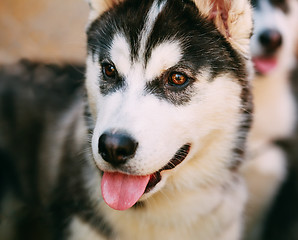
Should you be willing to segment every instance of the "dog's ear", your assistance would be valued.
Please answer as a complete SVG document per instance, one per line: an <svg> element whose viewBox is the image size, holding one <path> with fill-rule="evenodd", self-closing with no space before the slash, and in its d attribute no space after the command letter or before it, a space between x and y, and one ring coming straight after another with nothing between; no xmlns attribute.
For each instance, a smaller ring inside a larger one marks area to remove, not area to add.
<svg viewBox="0 0 298 240"><path fill-rule="evenodd" d="M199 10L205 17L214 22L214 23L218 29L233 46L235 48L239 50L243 55L248 56L249 54L249 40L251 36L253 23L252 18L252 9L249 0L193 0L197 6Z"/></svg>
<svg viewBox="0 0 298 240"><path fill-rule="evenodd" d="M91 22L101 15L103 12L111 8L115 5L123 1L124 0L87 0L89 4L90 8L89 21Z"/></svg>

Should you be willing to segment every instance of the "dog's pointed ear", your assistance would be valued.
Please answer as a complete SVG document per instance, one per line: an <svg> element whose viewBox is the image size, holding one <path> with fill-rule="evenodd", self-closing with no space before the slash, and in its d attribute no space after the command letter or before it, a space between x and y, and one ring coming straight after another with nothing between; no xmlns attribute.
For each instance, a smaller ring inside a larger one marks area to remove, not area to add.
<svg viewBox="0 0 298 240"><path fill-rule="evenodd" d="M91 22L101 15L102 13L111 8L115 5L125 0L87 0L87 1L89 4L90 8L89 21Z"/></svg>
<svg viewBox="0 0 298 240"><path fill-rule="evenodd" d="M243 55L248 56L249 54L249 40L251 36L253 23L252 16L252 10L250 2L247 0L193 0L197 6L199 10L205 17L214 22L217 28L233 46L235 48L240 51Z"/></svg>

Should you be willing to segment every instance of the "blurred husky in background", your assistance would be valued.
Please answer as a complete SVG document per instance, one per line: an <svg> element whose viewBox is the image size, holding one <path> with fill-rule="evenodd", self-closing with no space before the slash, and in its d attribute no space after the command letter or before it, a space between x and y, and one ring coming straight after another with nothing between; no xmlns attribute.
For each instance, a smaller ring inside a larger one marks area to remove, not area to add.
<svg viewBox="0 0 298 240"><path fill-rule="evenodd" d="M276 194L285 178L287 163L284 151L280 147L275 144L276 141L288 138L293 134L296 120L296 109L295 102L291 87L290 80L291 71L295 65L295 49L297 37L297 26L298 2L295 0L253 0L254 12L254 31L251 42L251 48L254 65L256 73L253 83L253 93L255 109L254 112L254 119L248 143L248 160L244 167L244 172L248 184L249 192L249 199L247 210L248 231L253 233L248 239L259 239L261 232L263 219Z"/></svg>

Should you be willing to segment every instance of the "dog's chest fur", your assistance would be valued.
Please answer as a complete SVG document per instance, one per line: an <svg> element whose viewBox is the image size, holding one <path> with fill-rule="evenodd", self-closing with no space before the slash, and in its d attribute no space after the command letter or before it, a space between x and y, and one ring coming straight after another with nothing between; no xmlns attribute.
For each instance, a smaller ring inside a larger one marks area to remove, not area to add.
<svg viewBox="0 0 298 240"><path fill-rule="evenodd" d="M245 202L246 196L246 192L242 180L235 178L233 184L222 186L209 187L181 192L170 191L154 197L149 202L126 211L122 212L112 210L103 202L100 203L99 208L104 215L107 222L113 229L108 239L119 239L123 240L138 239L146 240L153 239L219 239L225 240L234 239L239 239L242 232L242 206ZM70 228L72 233L70 239L74 240L89 237L86 239L107 239L103 235L101 238L99 232L88 225L78 217L73 219ZM233 204L237 201L237 205Z"/></svg>

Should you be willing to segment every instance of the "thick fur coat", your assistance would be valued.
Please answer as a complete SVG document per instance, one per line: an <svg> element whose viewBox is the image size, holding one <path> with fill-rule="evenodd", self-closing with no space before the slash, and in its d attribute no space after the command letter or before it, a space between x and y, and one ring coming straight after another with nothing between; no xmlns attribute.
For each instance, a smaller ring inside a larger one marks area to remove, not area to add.
<svg viewBox="0 0 298 240"><path fill-rule="evenodd" d="M246 199L246 189L238 170L244 158L245 139L250 125L252 107L251 106L250 84L251 68L249 50L249 41L252 25L250 4L246 1L128 1L90 1L91 11L87 33L88 37L88 49L86 85L90 107L95 126L92 136L92 154L99 171L95 170L86 177L90 195L96 211L100 212L110 230L108 234L101 233L103 239L183 239L240 239L243 227L243 212ZM90 239L100 239L96 231L77 214L70 223L70 239L81 239L89 234ZM135 184L135 176L139 176L143 181L150 181L143 188L141 196L132 201L125 193L131 189L126 185ZM122 188L116 191L115 184L121 184ZM135 206L129 209L123 202ZM123 153L124 148L134 149ZM183 82L177 82L176 76ZM130 144L119 144L123 141ZM101 201L101 193L105 201Z"/></svg>

